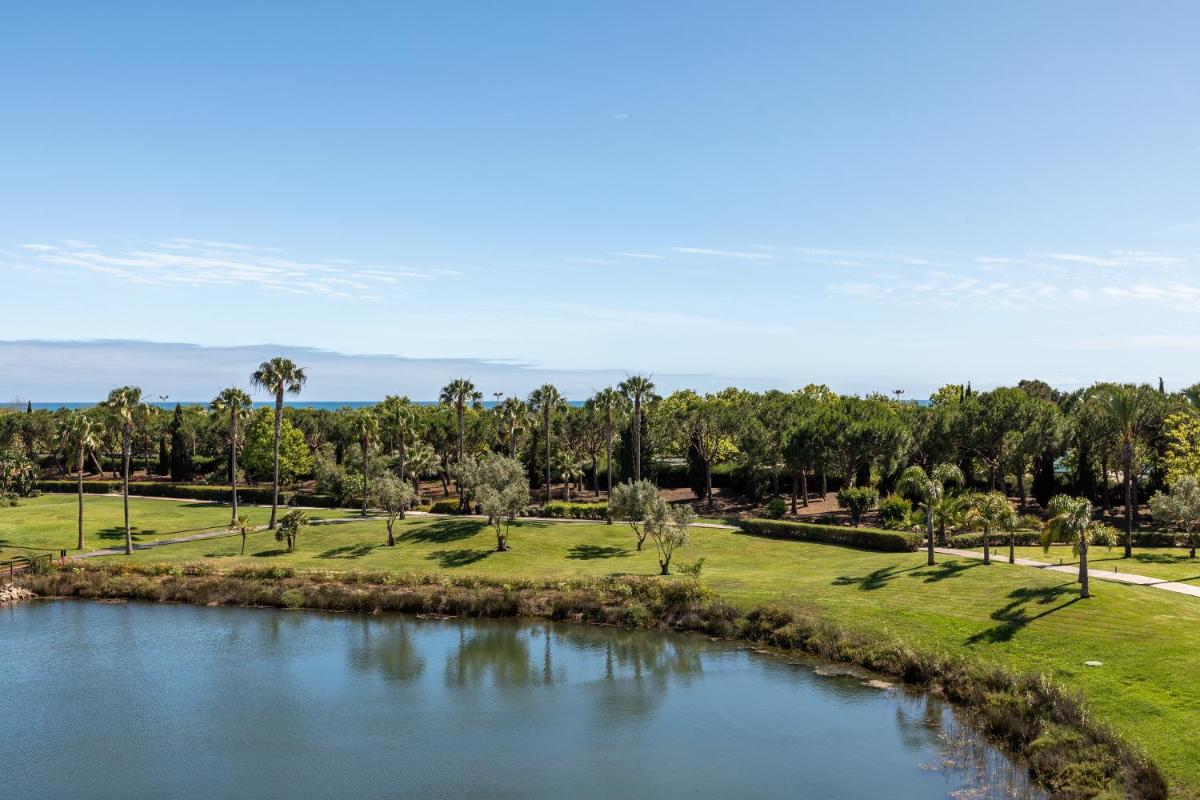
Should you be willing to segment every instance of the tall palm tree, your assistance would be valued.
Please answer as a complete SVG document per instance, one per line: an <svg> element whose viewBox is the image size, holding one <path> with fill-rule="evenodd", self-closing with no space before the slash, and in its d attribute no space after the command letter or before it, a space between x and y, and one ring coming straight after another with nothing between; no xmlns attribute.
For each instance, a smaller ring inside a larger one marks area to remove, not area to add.
<svg viewBox="0 0 1200 800"><path fill-rule="evenodd" d="M252 401L247 393L236 387L229 387L220 391L210 403L210 407L216 414L229 413L230 429L229 438L230 454L231 514L231 525L235 525L239 522L237 484L237 452L239 444L238 420L252 409Z"/></svg>
<svg viewBox="0 0 1200 800"><path fill-rule="evenodd" d="M268 529L275 529L277 522L277 514L279 494L280 470L279 454L282 422L283 403L285 393L296 395L300 393L307 379L304 368L297 367L295 363L284 357L276 357L261 363L251 376L251 384L271 393L274 397L273 488L273 496L271 513Z"/></svg>
<svg viewBox="0 0 1200 800"><path fill-rule="evenodd" d="M528 408L519 398L511 397L504 400L497 409L503 429L505 430L510 458L516 458L517 438L517 432L524 426L528 413Z"/></svg>
<svg viewBox="0 0 1200 800"><path fill-rule="evenodd" d="M408 398L404 396L388 395L376 410L380 422L381 436L386 438L397 456L396 469L397 475L402 482L406 479L406 460L408 445L416 431L416 417L415 412Z"/></svg>
<svg viewBox="0 0 1200 800"><path fill-rule="evenodd" d="M467 404L478 405L482 398L482 394L469 379L460 378L452 381L441 389L440 402L455 408L457 416L457 463L460 469L464 462L465 441L464 432L464 425L465 409ZM460 475L457 481L458 487L460 510L466 510L465 488Z"/></svg>
<svg viewBox="0 0 1200 800"><path fill-rule="evenodd" d="M1051 499L1048 505L1048 518L1043 527L1041 542L1044 551L1048 551L1051 544L1055 542L1070 542L1073 546L1073 550L1079 561L1079 582L1081 586L1080 598L1090 598L1088 575L1088 550L1093 532L1102 526L1093 521L1091 504L1084 498L1057 495Z"/></svg>
<svg viewBox="0 0 1200 800"><path fill-rule="evenodd" d="M612 449L614 419L625 407L625 397L621 392L611 387L607 387L594 394L593 401L595 407L601 410L604 416L607 481L607 492L610 497L613 488ZM612 524L611 517L607 523Z"/></svg>
<svg viewBox="0 0 1200 800"><path fill-rule="evenodd" d="M619 384L619 390L633 403L633 437L634 459L634 480L641 480L642 476L641 453L641 434L642 406L644 402L653 397L655 387L652 381L647 377L635 374Z"/></svg>
<svg viewBox="0 0 1200 800"><path fill-rule="evenodd" d="M565 404L565 400L556 387L550 384L545 384L532 392L529 396L528 401L530 408L541 414L543 422L543 432L545 443L546 469L546 502L550 501L552 460L551 453L551 420L553 413Z"/></svg>
<svg viewBox="0 0 1200 800"><path fill-rule="evenodd" d="M135 422L142 404L142 390L138 387L127 386L113 389L102 405L113 415L113 420L120 432L123 471L122 469L125 546L125 555L132 555L133 551L129 515L129 483L131 448L131 441Z"/></svg>
<svg viewBox="0 0 1200 800"><path fill-rule="evenodd" d="M363 408L354 411L350 423L351 434L358 440L361 449L362 461L363 494L362 499L361 516L365 517L367 513L369 490L369 456L371 446L379 436L379 422L372 410Z"/></svg>
<svg viewBox="0 0 1200 800"><path fill-rule="evenodd" d="M1137 386L1122 385L1111 387L1100 397L1118 432L1121 444L1122 462L1125 496L1125 515L1126 533L1124 551L1124 558L1132 557L1132 536L1134 520L1133 479L1135 446L1141 432L1142 412L1141 390Z"/></svg>
<svg viewBox="0 0 1200 800"><path fill-rule="evenodd" d="M61 449L73 456L77 474L78 512L78 528L77 549L82 550L84 546L84 501L83 480L86 457L88 453L93 452L101 445L100 435L91 417L85 411L72 411L63 421L60 436Z"/></svg>
<svg viewBox="0 0 1200 800"><path fill-rule="evenodd" d="M935 565L934 546L934 526L935 518L934 509L944 496L947 484L962 485L963 477L961 470L955 465L947 463L936 464L928 474L920 465L909 466L900 476L897 486L899 492L917 497L920 503L925 509L927 528L927 562L929 566Z"/></svg>

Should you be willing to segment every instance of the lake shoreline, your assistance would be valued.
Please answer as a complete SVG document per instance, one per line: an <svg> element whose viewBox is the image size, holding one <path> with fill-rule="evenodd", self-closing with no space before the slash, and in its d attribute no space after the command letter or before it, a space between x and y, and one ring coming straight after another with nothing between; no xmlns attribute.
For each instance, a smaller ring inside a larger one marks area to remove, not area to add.
<svg viewBox="0 0 1200 800"><path fill-rule="evenodd" d="M19 584L43 598L121 599L201 605L319 610L373 614L391 612L448 617L538 618L636 629L692 632L770 649L781 654L802 653L892 677L904 685L939 694L967 712L972 723L998 747L1021 761L1035 783L1055 796L1086 797L1104 794L1151 800L1168 796L1167 782L1155 764L1107 728L1092 721L1079 698L1040 675L1011 673L958 656L916 650L903 642L887 640L837 627L817 615L804 615L773 605L740 610L695 581L626 577L545 581L352 572L304 572L285 567L217 569L204 565L151 564L78 564L20 577Z"/></svg>

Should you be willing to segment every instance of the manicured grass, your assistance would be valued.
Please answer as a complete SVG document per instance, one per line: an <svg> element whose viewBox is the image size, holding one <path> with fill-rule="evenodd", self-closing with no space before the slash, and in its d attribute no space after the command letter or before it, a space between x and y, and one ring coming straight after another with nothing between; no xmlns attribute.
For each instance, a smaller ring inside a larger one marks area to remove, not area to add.
<svg viewBox="0 0 1200 800"><path fill-rule="evenodd" d="M1122 546L1115 546L1111 548L1093 547L1089 550L1089 565L1094 569L1136 574L1172 581L1200 584L1200 558L1195 559L1189 558L1189 550L1182 548L1135 548L1131 558L1125 560ZM1073 565L1078 563L1069 545L1053 545L1047 554L1041 547L1017 547L1015 556L1055 564ZM993 549L993 553L1007 558L1008 552L1007 544Z"/></svg>
<svg viewBox="0 0 1200 800"><path fill-rule="evenodd" d="M62 494L46 494L38 497L22 499L17 507L0 507L0 560L26 555L30 549L56 552L62 548L74 553L77 542L77 496ZM134 544L161 539L178 537L226 527L231 513L227 505L152 498L131 498L131 527ZM124 537L122 497L107 495L84 495L85 550L123 547ZM269 519L270 507L240 506L238 510L256 524L265 524ZM340 510L306 511L311 516L345 516L352 512Z"/></svg>
<svg viewBox="0 0 1200 800"><path fill-rule="evenodd" d="M965 652L1018 670L1041 672L1084 691L1094 711L1130 740L1142 746L1190 796L1200 796L1200 759L1195 759L1193 734L1200 726L1200 696L1194 681L1200 670L1200 601L1144 588L1096 582L1093 599L1081 602L1069 577L1025 567L944 558L935 568L925 567L924 554L874 553L827 545L760 538L733 531L694 528L690 544L676 555L678 561L706 557L702 580L728 600L744 606L774 602L817 611L843 625L950 652ZM494 553L495 537L482 522L458 519L414 519L397 524L397 547L386 547L382 520L312 526L301 533L298 552L288 555L268 532L252 534L245 559L236 556L241 540L236 537L183 544L137 553L132 558L142 561L187 561L210 558L223 563L289 563L305 569L387 569L405 572L440 571L520 577L657 573L653 547L639 553L627 525L528 523L513 527L510 552ZM1100 668L1083 665L1089 659L1104 662Z"/></svg>

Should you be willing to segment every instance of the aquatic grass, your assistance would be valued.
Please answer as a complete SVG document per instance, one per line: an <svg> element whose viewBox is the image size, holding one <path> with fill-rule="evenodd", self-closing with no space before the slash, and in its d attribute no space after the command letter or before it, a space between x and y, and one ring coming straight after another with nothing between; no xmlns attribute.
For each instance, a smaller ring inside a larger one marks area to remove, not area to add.
<svg viewBox="0 0 1200 800"><path fill-rule="evenodd" d="M768 603L743 611L695 580L629 576L579 577L564 580L369 571L329 571L299 572L286 568L233 567L223 570L210 565L119 562L76 564L21 578L22 585L43 597L118 598L204 605L257 606L371 613L396 612L443 616L482 617L535 617L638 628L683 630L816 655L830 660L861 666L942 695L971 711L979 727L1000 746L1024 759L1032 777L1058 797L1122 796L1142 800L1164 799L1169 791L1164 776L1147 757L1089 716L1080 696L1040 674L1014 673L961 655L935 651L890 638L832 623L817 610Z"/></svg>

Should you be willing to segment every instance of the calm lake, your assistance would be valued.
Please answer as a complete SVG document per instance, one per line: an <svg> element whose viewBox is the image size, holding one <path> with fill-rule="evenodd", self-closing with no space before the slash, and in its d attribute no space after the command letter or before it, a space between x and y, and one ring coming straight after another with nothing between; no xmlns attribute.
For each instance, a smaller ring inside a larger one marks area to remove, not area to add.
<svg viewBox="0 0 1200 800"><path fill-rule="evenodd" d="M818 662L794 662L689 635L665 635L532 621L432 621L405 617L63 601L0 607L0 660L6 704L0 718L0 762L5 796L16 798L249 797L425 798L780 797L841 798L1042 797L1027 785L1023 772L971 732L937 698L869 687L862 676L833 675Z"/></svg>

